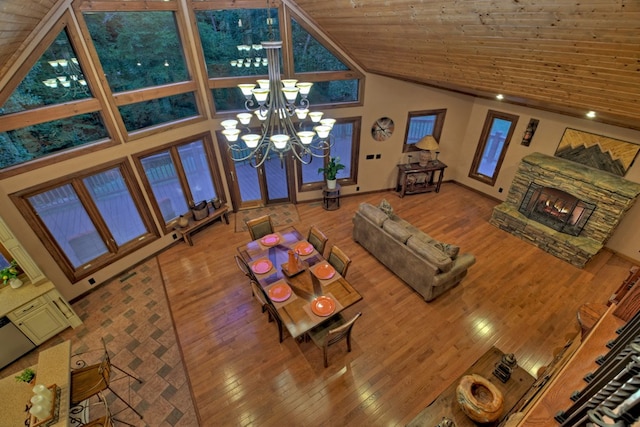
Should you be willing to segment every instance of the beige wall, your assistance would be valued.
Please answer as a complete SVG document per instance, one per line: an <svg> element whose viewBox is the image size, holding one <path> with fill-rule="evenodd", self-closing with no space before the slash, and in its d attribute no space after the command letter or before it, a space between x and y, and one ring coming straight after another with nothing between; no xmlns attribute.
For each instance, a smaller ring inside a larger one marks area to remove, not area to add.
<svg viewBox="0 0 640 427"><path fill-rule="evenodd" d="M593 122L493 101L477 99L467 96L374 75L367 75L364 107L335 109L328 114L334 117L362 116L362 128L359 159L358 185L344 188L343 195L359 193L394 188L396 177L396 164L407 160L402 150L406 129L407 115L411 111L447 108L447 113L441 140L441 160L448 164L445 180L455 180L495 198L504 199L520 158L536 150L552 156L566 126L640 144L640 132L599 124ZM0 214L39 266L66 298L72 299L90 290L88 278L74 284L70 283L10 200L8 194L117 158L130 157L134 153L175 140L219 128L219 119L198 123L68 160L28 173L0 180ZM520 119L496 184L492 187L468 178L468 173L488 108L519 115ZM637 204L625 219L607 246L625 256L640 261L636 242L640 241L640 208ZM130 256L115 263L91 276L99 284L173 243L172 236L168 235ZM371 136L370 129L376 118L387 116L394 120L396 130L387 141L377 142ZM520 146L520 140L531 117L541 120L530 147ZM640 183L640 164L635 164L627 175L628 179ZM319 191L298 194L298 201L314 200L320 197ZM365 160L367 154L381 154L381 159Z"/></svg>

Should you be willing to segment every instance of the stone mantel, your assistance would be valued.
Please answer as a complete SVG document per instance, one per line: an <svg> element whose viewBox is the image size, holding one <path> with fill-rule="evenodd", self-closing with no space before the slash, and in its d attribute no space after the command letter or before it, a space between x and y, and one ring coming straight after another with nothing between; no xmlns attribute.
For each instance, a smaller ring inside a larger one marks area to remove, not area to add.
<svg viewBox="0 0 640 427"><path fill-rule="evenodd" d="M629 209L635 202L640 192L640 184L627 180L622 177L567 160L539 153L534 153L523 158L519 165L505 201L494 209L490 223L521 238L562 259L581 268L602 248ZM596 208L578 238L561 233L527 218L517 211L531 183L562 190L584 201L595 204Z"/></svg>

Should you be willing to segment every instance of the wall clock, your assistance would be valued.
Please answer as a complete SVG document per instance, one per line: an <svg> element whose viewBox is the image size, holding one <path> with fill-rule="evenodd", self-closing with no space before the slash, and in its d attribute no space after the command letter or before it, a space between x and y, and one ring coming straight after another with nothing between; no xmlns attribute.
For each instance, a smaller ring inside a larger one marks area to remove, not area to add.
<svg viewBox="0 0 640 427"><path fill-rule="evenodd" d="M393 120L387 117L383 117L376 120L373 125L371 129L372 137L377 141L383 141L389 138L392 134L394 130L394 124Z"/></svg>

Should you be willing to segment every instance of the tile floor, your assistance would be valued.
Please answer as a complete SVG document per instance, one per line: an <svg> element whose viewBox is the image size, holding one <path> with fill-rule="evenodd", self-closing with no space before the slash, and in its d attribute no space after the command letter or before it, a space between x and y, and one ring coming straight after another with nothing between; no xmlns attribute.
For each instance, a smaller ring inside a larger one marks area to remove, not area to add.
<svg viewBox="0 0 640 427"><path fill-rule="evenodd" d="M112 363L141 378L143 383L128 382L126 377L112 382L112 387L145 417L141 420L111 393L106 393L108 404L118 418L138 426L198 426L198 421L166 297L159 266L155 257L131 269L109 283L100 286L77 302L73 304L73 308L83 321L83 325L75 329L67 329L27 355L0 371L0 377L8 376L36 363L39 351L67 340L72 341L72 354L83 353L81 357L89 363L97 361L102 353L101 337L105 339Z"/></svg>

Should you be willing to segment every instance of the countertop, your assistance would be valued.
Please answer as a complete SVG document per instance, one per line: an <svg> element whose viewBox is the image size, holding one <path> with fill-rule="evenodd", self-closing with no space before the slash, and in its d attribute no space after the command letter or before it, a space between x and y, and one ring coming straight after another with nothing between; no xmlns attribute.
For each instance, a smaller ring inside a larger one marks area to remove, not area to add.
<svg viewBox="0 0 640 427"><path fill-rule="evenodd" d="M58 421L49 426L56 427L68 426L70 383L70 369L69 365L71 354L71 341L67 341L39 353L38 364L32 367L36 372L36 383L49 386L55 384L61 388L60 409ZM23 426L28 414L25 410L27 404L33 395L33 385L22 382L17 382L14 377L20 373L20 371L0 380L0 412L2 416L0 420L0 427Z"/></svg>
<svg viewBox="0 0 640 427"><path fill-rule="evenodd" d="M55 288L52 282L48 280L43 280L35 284L31 283L26 279L24 279L24 284L20 287L16 289L12 288L8 285L4 285L0 286L0 316L5 316L12 311Z"/></svg>

